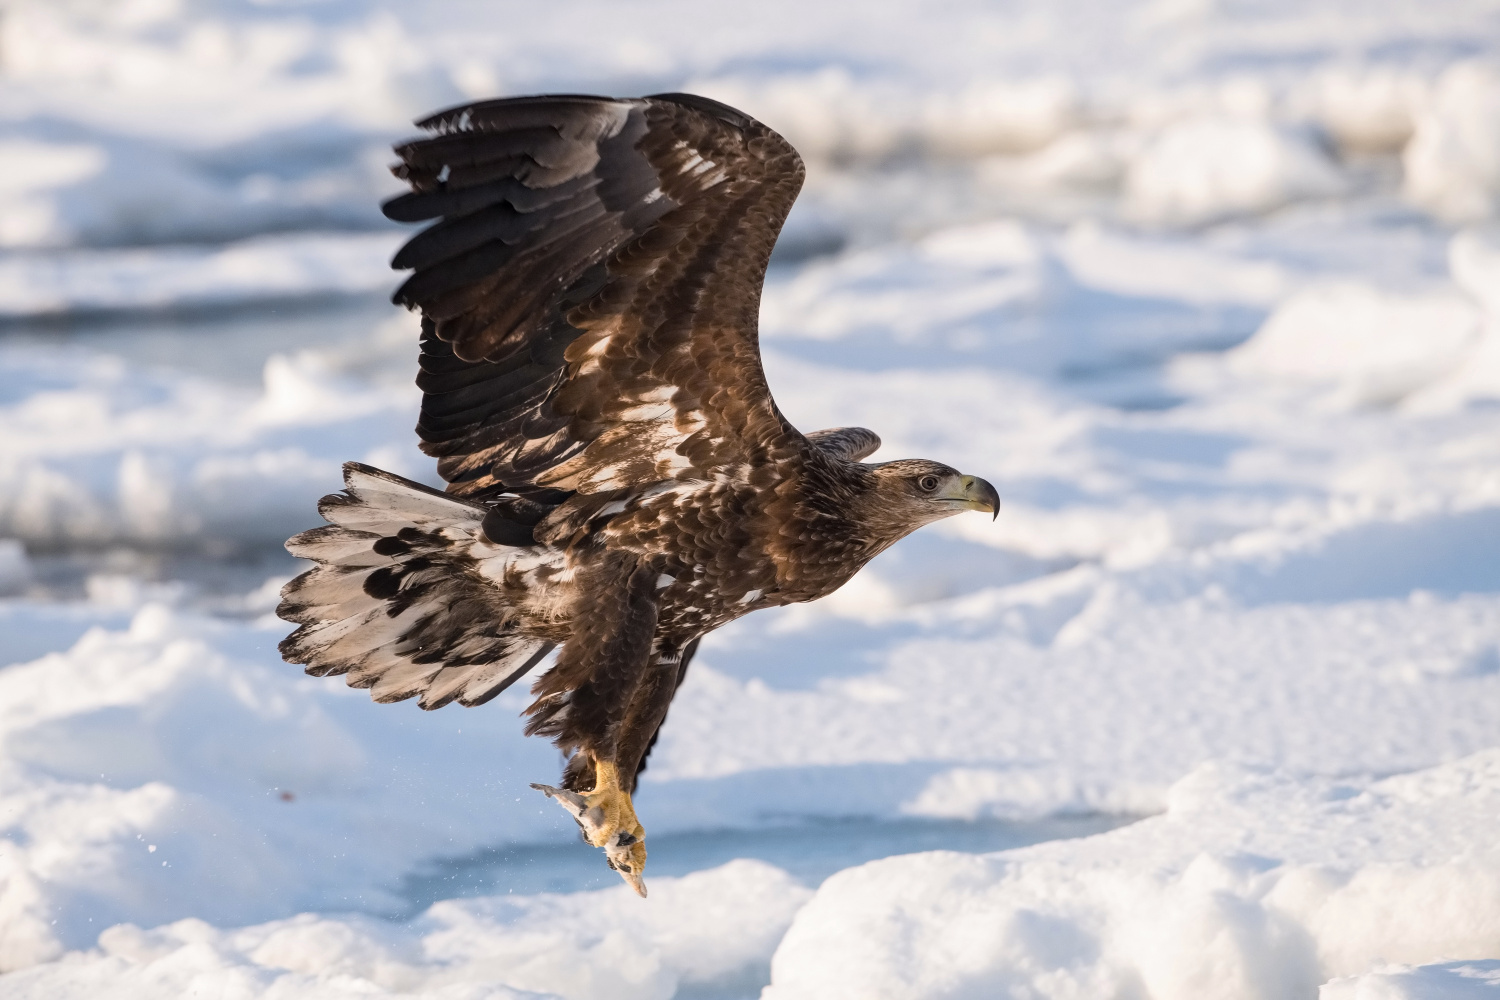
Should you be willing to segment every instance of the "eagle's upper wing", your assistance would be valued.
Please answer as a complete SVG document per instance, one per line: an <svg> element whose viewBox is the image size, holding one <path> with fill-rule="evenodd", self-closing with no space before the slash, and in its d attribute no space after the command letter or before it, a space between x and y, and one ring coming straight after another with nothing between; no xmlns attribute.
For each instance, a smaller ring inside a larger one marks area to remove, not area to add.
<svg viewBox="0 0 1500 1000"><path fill-rule="evenodd" d="M768 464L804 453L811 445L780 416L766 384L756 339L760 292L770 252L804 177L802 161L786 140L746 115L704 98L674 94L638 99L550 96L497 100L446 111L418 124L438 134L396 147L402 161L395 170L414 190L385 204L386 215L398 221L441 220L406 243L392 266L415 269L395 298L424 312L420 386L425 391L418 432L453 493L474 494L499 484L548 486L585 493Z"/></svg>

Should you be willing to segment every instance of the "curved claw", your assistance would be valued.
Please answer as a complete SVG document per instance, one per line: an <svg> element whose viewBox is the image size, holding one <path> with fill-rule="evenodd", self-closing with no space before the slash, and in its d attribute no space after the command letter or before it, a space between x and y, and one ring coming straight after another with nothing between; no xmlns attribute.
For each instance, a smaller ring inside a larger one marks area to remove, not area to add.
<svg viewBox="0 0 1500 1000"><path fill-rule="evenodd" d="M642 898L647 898L647 890L642 876L645 860L645 848L643 839L623 830L616 833L605 846L606 860L610 867L618 872L625 881Z"/></svg>
<svg viewBox="0 0 1500 1000"><path fill-rule="evenodd" d="M581 793L537 783L530 785L556 801L576 820L588 844L605 849L607 862L640 897L647 897L647 890L642 876L646 861L645 834L635 815L629 794L619 787L613 767L602 762L595 767L600 780L592 792Z"/></svg>

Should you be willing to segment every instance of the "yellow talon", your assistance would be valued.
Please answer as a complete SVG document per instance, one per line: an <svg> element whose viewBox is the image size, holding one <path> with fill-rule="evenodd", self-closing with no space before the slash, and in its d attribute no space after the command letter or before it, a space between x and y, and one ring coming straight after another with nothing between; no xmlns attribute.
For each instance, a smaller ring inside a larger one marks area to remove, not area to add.
<svg viewBox="0 0 1500 1000"><path fill-rule="evenodd" d="M541 784L531 785L558 801L577 821L588 844L605 849L607 861L642 898L647 892L642 876L646 861L645 834L635 814L631 797L620 785L618 771L614 763L595 758L596 785L591 792L580 793Z"/></svg>

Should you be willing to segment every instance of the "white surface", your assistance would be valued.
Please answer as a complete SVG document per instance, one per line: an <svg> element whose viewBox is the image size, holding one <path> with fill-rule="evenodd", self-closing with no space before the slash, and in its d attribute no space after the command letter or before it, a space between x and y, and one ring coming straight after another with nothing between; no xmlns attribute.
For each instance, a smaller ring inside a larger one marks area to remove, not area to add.
<svg viewBox="0 0 1500 1000"><path fill-rule="evenodd" d="M79 312L221 307L252 301L379 292L394 287L396 280L385 266L403 238L397 233L315 233L256 237L221 247L89 249L0 257L0 314L9 317L40 316Z"/></svg>
<svg viewBox="0 0 1500 1000"><path fill-rule="evenodd" d="M874 861L831 877L798 915L776 954L766 1000L988 996L1052 997L1142 995L1165 1000L1260 1000L1311 995L1319 983L1393 961L1427 963L1441 957L1484 959L1500 934L1500 850L1491 833L1500 798L1500 751L1490 751L1443 766L1381 781L1322 781L1219 764L1201 766L1171 789L1165 814L1108 834L984 856L937 852ZM1371 981L1325 987L1322 997L1449 996L1441 991L1381 994ZM1429 983L1460 979L1432 972Z"/></svg>
<svg viewBox="0 0 1500 1000"><path fill-rule="evenodd" d="M558 996L588 1000L668 1000L680 987L737 989L755 981L792 917L810 893L776 867L744 860L679 878L654 880L649 911L626 887L562 896L498 897L439 903L406 926L365 918L309 915L223 932L199 920L185 920L149 931L124 923L102 933L97 951L0 979L0 996L81 999L104 995L129 1000L201 994L242 997L426 997L435 1000L513 1000Z"/></svg>
<svg viewBox="0 0 1500 1000"><path fill-rule="evenodd" d="M1413 200L1444 218L1461 221L1487 217L1500 207L1500 69L1478 60L1449 67L1436 82L1432 101L1418 118L1416 131L1402 158L1407 176L1407 192Z"/></svg>
<svg viewBox="0 0 1500 1000"><path fill-rule="evenodd" d="M1306 136L1274 128L1264 121L1208 118L1171 123L1153 138L1131 166L1124 180L1128 211L1142 221L1170 223L1201 223L1240 213L1261 213L1301 199L1337 194L1342 183L1332 163Z"/></svg>
<svg viewBox="0 0 1500 1000"><path fill-rule="evenodd" d="M382 329L351 350L304 350L265 358L259 391L171 371L163 372L78 348L0 344L0 369L10 390L0 409L0 525L7 534L44 546L120 542L182 546L204 541L274 543L305 524L308 501L338 486L341 462L360 459L414 478L433 478L429 462L418 453L411 430L420 396L410 382L415 320L395 311ZM402 370L387 377L380 364L389 358L388 367Z"/></svg>
<svg viewBox="0 0 1500 1000"><path fill-rule="evenodd" d="M418 8L372 0L286 5L236 0L144 0L127 4L11 0L1 43L0 146L9 168L0 184L0 248L65 247L224 241L290 229L386 227L375 205L400 187L386 172L389 142L409 134L411 118L466 99L564 88L645 92L683 86L738 104L782 130L814 164L808 204L857 233L919 227L935 213L957 219L1001 203L1056 219L1085 205L1155 225L1194 225L1227 215L1264 212L1303 199L1329 200L1368 185L1360 155L1403 154L1406 196L1443 219L1472 220L1494 212L1500 175L1494 60L1491 6L1482 0L1429 4L1415 18L1404 5L1325 0L1314 12L1288 0L1245 6L1159 0L1103 5L1086 0L952 3L939 12L892 0L849 8L778 0L731 17L683 0L660 0L648 9L586 2L565 20L520 4L429 3ZM837 165L885 163L915 153L950 163L981 164L979 189L951 202L900 183L872 191Z"/></svg>

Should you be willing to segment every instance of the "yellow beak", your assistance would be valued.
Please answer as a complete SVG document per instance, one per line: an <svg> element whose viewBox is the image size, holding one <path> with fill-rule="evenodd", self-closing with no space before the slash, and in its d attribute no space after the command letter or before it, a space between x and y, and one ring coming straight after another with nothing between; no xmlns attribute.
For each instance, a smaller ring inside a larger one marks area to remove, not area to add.
<svg viewBox="0 0 1500 1000"><path fill-rule="evenodd" d="M935 498L969 509L992 512L992 520L997 517L1001 504L998 493L990 483L980 478L966 475L960 477L956 484L947 492Z"/></svg>

